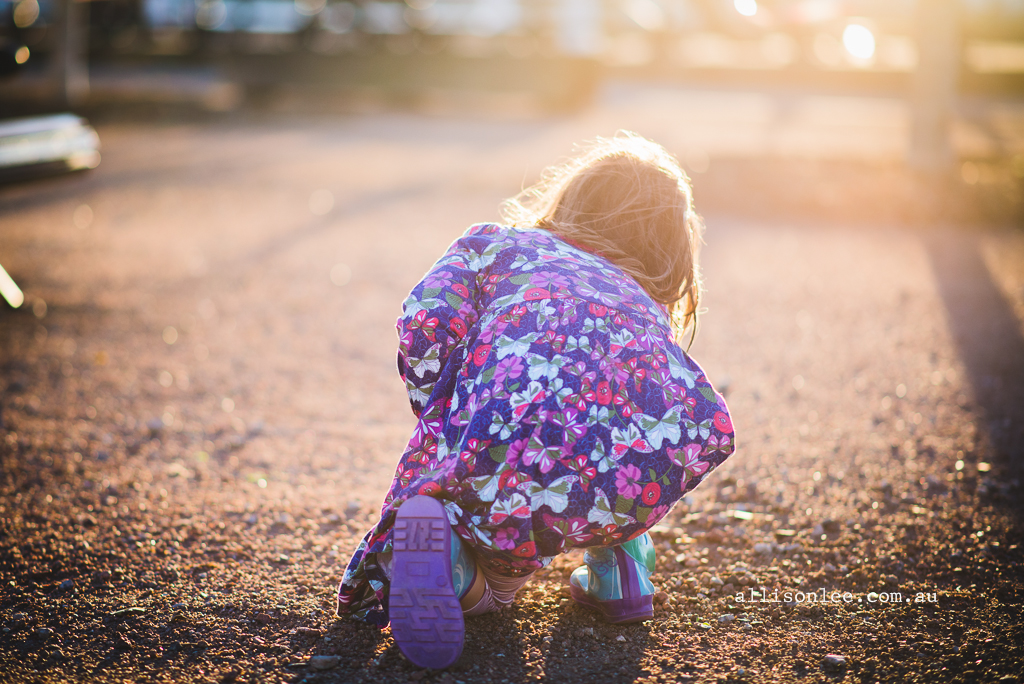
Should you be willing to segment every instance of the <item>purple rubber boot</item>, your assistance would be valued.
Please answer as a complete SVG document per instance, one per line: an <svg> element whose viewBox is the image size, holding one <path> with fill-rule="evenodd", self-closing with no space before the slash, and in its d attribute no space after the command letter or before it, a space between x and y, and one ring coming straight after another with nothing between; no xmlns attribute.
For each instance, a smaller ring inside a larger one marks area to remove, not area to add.
<svg viewBox="0 0 1024 684"><path fill-rule="evenodd" d="M417 666L434 669L443 669L453 664L462 653L464 638L464 619L459 599L453 586L451 555L452 534L443 504L435 498L418 495L406 500L397 511L393 539L393 576L390 587L389 607L392 634L402 653Z"/></svg>

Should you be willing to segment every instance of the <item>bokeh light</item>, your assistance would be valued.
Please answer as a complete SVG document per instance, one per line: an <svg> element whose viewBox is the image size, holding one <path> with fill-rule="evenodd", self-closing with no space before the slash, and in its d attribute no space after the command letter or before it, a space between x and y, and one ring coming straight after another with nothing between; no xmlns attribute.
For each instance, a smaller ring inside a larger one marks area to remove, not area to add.
<svg viewBox="0 0 1024 684"><path fill-rule="evenodd" d="M734 6L738 13L749 18L755 16L758 10L758 6L756 0L734 0Z"/></svg>
<svg viewBox="0 0 1024 684"><path fill-rule="evenodd" d="M843 44L849 54L857 59L864 60L869 60L874 56L876 44L875 37L871 30L860 24L848 24L844 30L843 35Z"/></svg>

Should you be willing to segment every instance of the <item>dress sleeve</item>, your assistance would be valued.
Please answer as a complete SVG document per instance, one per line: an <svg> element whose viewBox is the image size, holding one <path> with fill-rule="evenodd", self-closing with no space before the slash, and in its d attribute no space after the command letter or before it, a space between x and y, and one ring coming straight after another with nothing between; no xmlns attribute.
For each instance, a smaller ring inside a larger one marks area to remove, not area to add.
<svg viewBox="0 0 1024 684"><path fill-rule="evenodd" d="M475 225L453 243L443 257L434 264L423 279L413 289L403 305L403 313L396 324L399 338L398 371L405 383L414 415L420 415L448 361L450 354L479 318L477 276L494 258L496 243L493 239L494 226Z"/></svg>

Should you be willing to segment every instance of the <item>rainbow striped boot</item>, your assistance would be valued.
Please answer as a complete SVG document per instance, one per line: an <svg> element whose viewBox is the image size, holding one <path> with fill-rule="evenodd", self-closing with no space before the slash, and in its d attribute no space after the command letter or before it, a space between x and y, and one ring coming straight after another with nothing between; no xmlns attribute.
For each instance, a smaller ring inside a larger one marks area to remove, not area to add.
<svg viewBox="0 0 1024 684"><path fill-rule="evenodd" d="M607 622L615 624L642 621L653 617L653 597L655 590L649 578L655 568L655 551L653 542L649 534L645 533L639 537L614 547L596 547L587 549L584 558L585 565L575 570L570 577L571 596L576 602L599 612Z"/></svg>

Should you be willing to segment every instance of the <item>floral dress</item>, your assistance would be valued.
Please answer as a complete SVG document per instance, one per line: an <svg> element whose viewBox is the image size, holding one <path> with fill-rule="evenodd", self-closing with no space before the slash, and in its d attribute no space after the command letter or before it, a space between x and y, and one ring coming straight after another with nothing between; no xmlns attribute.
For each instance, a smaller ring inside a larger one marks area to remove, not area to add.
<svg viewBox="0 0 1024 684"><path fill-rule="evenodd" d="M379 521L364 537L349 564L339 589L338 613L386 625L388 569L396 509L406 498L423 493L443 500L453 529L485 567L511 577L526 575L572 547L613 546L640 535L667 514L672 505L734 451L733 429L724 400L715 392L700 368L674 341L667 314L638 283L606 259L578 248L543 229L482 224L473 226L455 242L410 294L398 323L398 366L418 421L386 497Z"/></svg>

